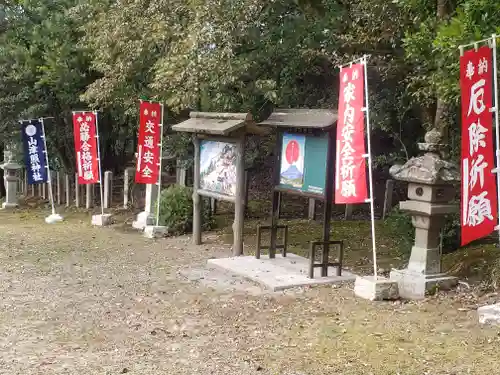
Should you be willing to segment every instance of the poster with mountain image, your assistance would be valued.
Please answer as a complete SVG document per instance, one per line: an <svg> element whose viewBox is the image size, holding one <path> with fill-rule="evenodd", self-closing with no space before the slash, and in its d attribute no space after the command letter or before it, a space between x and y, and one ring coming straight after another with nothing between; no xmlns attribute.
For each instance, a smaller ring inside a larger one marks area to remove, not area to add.
<svg viewBox="0 0 500 375"><path fill-rule="evenodd" d="M281 157L280 180L280 185L287 185L301 190L304 180L304 166L305 144L305 136L297 134L284 133L283 136Z"/></svg>
<svg viewBox="0 0 500 375"><path fill-rule="evenodd" d="M205 140L200 143L200 188L205 190L227 195L232 196L236 195L236 145L229 143Z"/></svg>

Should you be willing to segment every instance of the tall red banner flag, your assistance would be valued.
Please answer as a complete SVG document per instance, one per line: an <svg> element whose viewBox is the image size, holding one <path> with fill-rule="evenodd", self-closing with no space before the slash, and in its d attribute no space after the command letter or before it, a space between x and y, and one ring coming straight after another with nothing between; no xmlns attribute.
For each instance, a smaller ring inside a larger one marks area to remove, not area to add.
<svg viewBox="0 0 500 375"><path fill-rule="evenodd" d="M140 104L140 125L138 139L137 166L135 178L135 183L148 184L154 184L158 182L159 176L161 129L160 123L161 119L161 104L157 103L142 101Z"/></svg>
<svg viewBox="0 0 500 375"><path fill-rule="evenodd" d="M460 76L462 115L462 132L461 155L462 182L461 193L461 244L464 245L472 241L488 235L494 230L497 222L497 206L495 177L491 171L494 167L493 121L491 112L492 104L492 51L487 45L476 50L473 49L465 52L460 58Z"/></svg>
<svg viewBox="0 0 500 375"><path fill-rule="evenodd" d="M336 142L336 164L335 187L335 204L345 204L364 203L367 198L366 168L366 164L364 156L365 152L364 127L364 115L363 111L364 103L364 68L362 64L353 64L351 67L343 68L340 73L340 82L338 116Z"/></svg>
<svg viewBox="0 0 500 375"><path fill-rule="evenodd" d="M93 184L99 182L99 167L97 154L96 123L96 112L74 112L73 115L74 135L76 159L78 178L78 184Z"/></svg>

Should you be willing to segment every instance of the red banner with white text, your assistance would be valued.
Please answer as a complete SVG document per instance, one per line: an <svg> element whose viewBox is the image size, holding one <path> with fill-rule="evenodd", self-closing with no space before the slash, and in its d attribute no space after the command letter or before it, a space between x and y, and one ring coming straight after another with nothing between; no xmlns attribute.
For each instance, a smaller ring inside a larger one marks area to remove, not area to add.
<svg viewBox="0 0 500 375"><path fill-rule="evenodd" d="M140 104L140 125L138 139L137 164L135 179L135 183L146 184L157 184L159 177L160 152L161 132L162 132L160 124L161 120L161 104L152 102L142 101Z"/></svg>
<svg viewBox="0 0 500 375"><path fill-rule="evenodd" d="M74 112L73 115L74 135L75 149L78 178L78 184L93 184L99 182L99 164L97 152L96 116L96 112Z"/></svg>
<svg viewBox="0 0 500 375"><path fill-rule="evenodd" d="M335 204L344 204L365 203L367 198L366 167L366 162L364 157L365 151L364 128L364 68L362 64L354 64L350 67L343 68L340 73L340 82L338 116L336 142L336 164L335 187Z"/></svg>
<svg viewBox="0 0 500 375"><path fill-rule="evenodd" d="M464 245L472 241L488 235L493 231L497 223L497 202L495 177L491 170L494 168L493 119L491 110L492 106L492 82L493 78L492 51L487 45L477 50L473 49L466 51L460 58L460 78L462 113L462 132L461 155L462 182L461 193L461 244Z"/></svg>

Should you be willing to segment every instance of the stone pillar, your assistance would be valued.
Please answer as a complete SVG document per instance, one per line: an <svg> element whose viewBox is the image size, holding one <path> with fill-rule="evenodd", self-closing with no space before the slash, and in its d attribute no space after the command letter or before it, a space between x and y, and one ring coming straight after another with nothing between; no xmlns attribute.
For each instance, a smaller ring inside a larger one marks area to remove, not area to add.
<svg viewBox="0 0 500 375"><path fill-rule="evenodd" d="M9 149L4 152L4 163L0 165L0 166L4 171L4 184L6 192L5 202L2 205L2 209L9 209L18 207L18 185L19 179L18 175L18 170L23 167L17 163L13 159L13 154Z"/></svg>
<svg viewBox="0 0 500 375"><path fill-rule="evenodd" d="M66 199L65 204L66 202L66 207L69 207L70 205L70 179L68 174L65 174L65 187Z"/></svg>
<svg viewBox="0 0 500 375"><path fill-rule="evenodd" d="M124 209L128 209L129 204L130 184L132 179L132 175L133 177L135 173L135 168L130 168L130 167L125 169L124 174L124 198L123 205Z"/></svg>
<svg viewBox="0 0 500 375"><path fill-rule="evenodd" d="M103 202L102 202L104 209L108 209L110 206L111 201L112 197L112 177L113 175L111 171L105 171L104 175Z"/></svg>
<svg viewBox="0 0 500 375"><path fill-rule="evenodd" d="M80 186L78 180L78 173L75 173L75 205L78 209L80 206Z"/></svg>
<svg viewBox="0 0 500 375"><path fill-rule="evenodd" d="M410 159L404 166L394 165L389 172L397 180L408 182L408 200L400 203L401 210L409 212L412 218L412 223L415 228L415 242L412 248L408 268L401 270L391 270L390 279L397 281L401 298L416 299L423 299L427 292L435 288L444 289L449 289L457 284L457 279L441 272L440 232L444 223L444 216L458 210L457 205L448 203L454 198L454 184L460 181L460 172L458 166L441 159L440 154L447 147L440 143L441 139L440 133L436 130L430 130L425 137L425 143L419 143L419 148L426 153L422 156Z"/></svg>
<svg viewBox="0 0 500 375"><path fill-rule="evenodd" d="M57 195L56 200L57 204L60 205L62 200L62 186L61 175L59 171L57 171L56 174L56 191Z"/></svg>
<svg viewBox="0 0 500 375"><path fill-rule="evenodd" d="M86 209L90 209L93 205L92 203L94 186L93 184L86 184Z"/></svg>
<svg viewBox="0 0 500 375"><path fill-rule="evenodd" d="M147 184L146 187L145 206L143 211L138 214L135 220L132 225L134 229L144 230L145 227L151 225L155 225L155 218L153 214L155 211L154 203L157 197L158 187L156 184Z"/></svg>

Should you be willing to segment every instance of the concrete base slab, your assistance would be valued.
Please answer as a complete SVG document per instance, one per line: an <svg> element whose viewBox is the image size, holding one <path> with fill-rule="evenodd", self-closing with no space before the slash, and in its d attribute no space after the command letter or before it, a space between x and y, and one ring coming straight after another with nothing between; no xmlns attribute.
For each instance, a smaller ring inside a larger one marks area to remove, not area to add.
<svg viewBox="0 0 500 375"><path fill-rule="evenodd" d="M390 279L395 281L398 283L399 295L402 298L415 300L424 299L427 293L437 290L449 290L455 287L458 283L458 278L450 276L444 273L432 275L424 275L405 270L397 270L393 269L390 273Z"/></svg>
<svg viewBox="0 0 500 375"><path fill-rule="evenodd" d="M63 221L63 217L60 215L55 213L50 215L45 218L45 222L49 224L52 224Z"/></svg>
<svg viewBox="0 0 500 375"><path fill-rule="evenodd" d="M154 226L150 225L152 226L146 226L144 229L144 236L148 238L158 238L165 237L167 233L167 227L163 226Z"/></svg>
<svg viewBox="0 0 500 375"><path fill-rule="evenodd" d="M19 207L20 206L16 203L11 203L6 202L2 203L2 209L14 209Z"/></svg>
<svg viewBox="0 0 500 375"><path fill-rule="evenodd" d="M136 220L132 222L132 227L139 230L144 230L146 226L151 226L155 224L155 219L149 212L143 211L138 214Z"/></svg>
<svg viewBox="0 0 500 375"><path fill-rule="evenodd" d="M488 305L480 307L477 311L480 324L486 324L491 325L500 326L500 304L495 304L493 305Z"/></svg>
<svg viewBox="0 0 500 375"><path fill-rule="evenodd" d="M307 277L308 273L309 260L305 258L289 252L285 258L277 254L275 259L269 259L268 255L263 255L261 259L257 259L253 256L247 256L215 259L211 259L207 262L209 266L213 266L243 277L258 283L273 291L283 290L296 287L327 284L336 284L349 281L354 281L357 277L349 272L343 271L341 276L334 276L337 269L330 267L328 271L330 276L322 277L321 276L319 267L315 269L315 278L311 279Z"/></svg>
<svg viewBox="0 0 500 375"><path fill-rule="evenodd" d="M92 225L97 226L107 226L111 224L111 214L105 214L101 215L93 215L92 218L92 222L91 220Z"/></svg>
<svg viewBox="0 0 500 375"><path fill-rule="evenodd" d="M399 298L398 285L396 281L379 276L378 277L372 276L358 276L356 278L354 290L356 296L373 301L390 300L394 300Z"/></svg>

